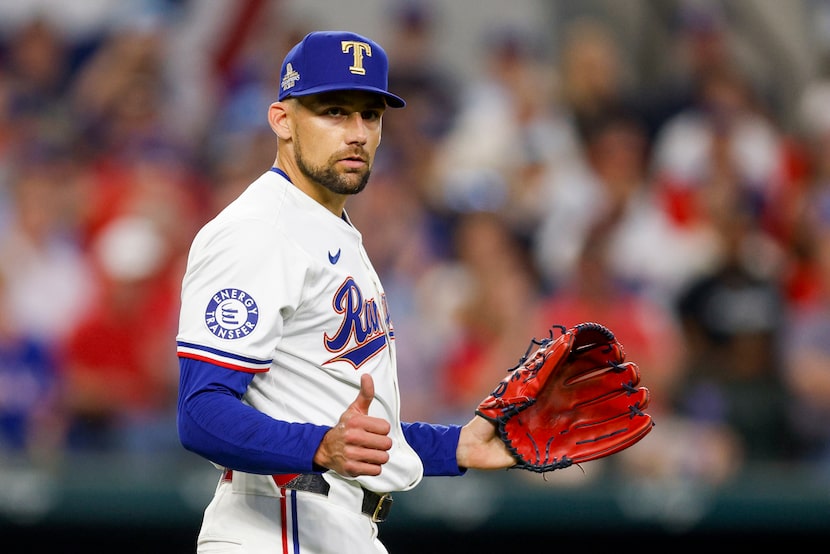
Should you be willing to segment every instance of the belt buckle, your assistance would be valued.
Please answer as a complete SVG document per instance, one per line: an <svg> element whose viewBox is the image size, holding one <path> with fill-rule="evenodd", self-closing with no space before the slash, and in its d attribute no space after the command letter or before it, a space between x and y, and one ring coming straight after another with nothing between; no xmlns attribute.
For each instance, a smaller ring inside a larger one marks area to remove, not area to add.
<svg viewBox="0 0 830 554"><path fill-rule="evenodd" d="M385 521L391 509L393 499L390 493L383 493L380 497L372 515L371 518L374 523L379 523Z"/></svg>

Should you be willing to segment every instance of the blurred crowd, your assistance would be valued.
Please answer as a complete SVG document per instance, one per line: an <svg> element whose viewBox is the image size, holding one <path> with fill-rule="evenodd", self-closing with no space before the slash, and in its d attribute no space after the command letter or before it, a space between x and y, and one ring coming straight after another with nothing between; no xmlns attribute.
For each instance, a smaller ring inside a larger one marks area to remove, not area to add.
<svg viewBox="0 0 830 554"><path fill-rule="evenodd" d="M785 125L766 91L745 74L730 48L728 23L717 12L677 10L672 72L661 85L640 89L624 77L620 43L602 19L579 18L562 23L554 53L535 42L531 33L495 28L481 37L482 72L475 79L458 79L429 54L435 14L410 3L389 12L390 89L408 100L407 109L386 113L382 145L368 189L346 206L386 287L396 333L404 419L461 424L535 338L547 336L552 326L599 320L615 331L652 393L653 433L612 462L630 474L659 479L689 478L718 484L753 464L802 464L830 475L830 241L830 84L818 79L802 91L798 126ZM262 10L262 2L240 2L210 51L193 52L181 27L190 2L168 1L115 19L83 39L73 38L50 18L30 17L0 35L0 452L42 461L85 452L179 452L175 416L178 370L175 348L180 282L189 243L197 229L272 164L276 142L265 119L284 53L315 24Z"/></svg>

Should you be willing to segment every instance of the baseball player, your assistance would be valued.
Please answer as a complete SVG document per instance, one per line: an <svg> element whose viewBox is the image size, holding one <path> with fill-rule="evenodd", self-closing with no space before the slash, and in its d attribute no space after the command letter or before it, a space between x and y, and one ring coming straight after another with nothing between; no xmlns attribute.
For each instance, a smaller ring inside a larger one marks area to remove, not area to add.
<svg viewBox="0 0 830 554"><path fill-rule="evenodd" d="M401 422L394 329L383 287L346 212L345 201L365 188L381 136L381 121L386 108L403 108L405 101L387 90L388 59L382 47L368 38L350 32L315 32L308 35L287 54L281 69L278 98L268 109L268 120L279 141L274 165L202 229L193 241L183 282L180 324L177 341L180 364L179 432L182 445L221 468L221 478L205 514L198 540L198 552L369 553L387 552L377 537L377 524L389 514L392 493L414 488L425 475L462 475L467 468L498 469L516 464L490 422L476 415L465 427Z"/></svg>

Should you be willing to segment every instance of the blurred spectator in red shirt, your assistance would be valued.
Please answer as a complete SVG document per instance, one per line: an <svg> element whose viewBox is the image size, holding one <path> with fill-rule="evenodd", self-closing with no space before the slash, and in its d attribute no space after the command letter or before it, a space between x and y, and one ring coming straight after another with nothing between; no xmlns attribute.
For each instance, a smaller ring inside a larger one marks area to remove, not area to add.
<svg viewBox="0 0 830 554"><path fill-rule="evenodd" d="M137 444L144 439L159 441L175 440L174 426L169 418L175 401L176 373L175 343L170 339L176 327L177 291L168 275L170 246L151 220L137 216L124 216L113 221L101 231L92 246L93 259L100 276L100 295L90 306L66 342L63 357L64 402L69 421L68 445L72 448L91 449L112 447L155 446L151 443ZM154 437L153 432L161 422L167 433Z"/></svg>

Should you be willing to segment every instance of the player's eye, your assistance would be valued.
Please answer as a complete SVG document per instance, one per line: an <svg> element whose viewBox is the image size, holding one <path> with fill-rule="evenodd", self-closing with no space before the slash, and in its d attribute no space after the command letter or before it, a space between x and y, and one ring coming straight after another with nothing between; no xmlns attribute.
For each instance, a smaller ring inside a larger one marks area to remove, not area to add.
<svg viewBox="0 0 830 554"><path fill-rule="evenodd" d="M376 121L380 119L382 112L379 110L365 110L361 112L361 116L364 120L369 121Z"/></svg>

